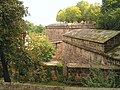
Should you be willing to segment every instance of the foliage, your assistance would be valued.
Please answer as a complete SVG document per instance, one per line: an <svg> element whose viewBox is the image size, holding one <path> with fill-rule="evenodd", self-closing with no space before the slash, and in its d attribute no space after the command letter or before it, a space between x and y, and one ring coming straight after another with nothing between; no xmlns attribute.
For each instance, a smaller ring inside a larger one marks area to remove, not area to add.
<svg viewBox="0 0 120 90"><path fill-rule="evenodd" d="M64 22L65 20L65 10L61 10L57 13L56 20L60 22Z"/></svg>
<svg viewBox="0 0 120 90"><path fill-rule="evenodd" d="M110 12L117 9L118 8L120 8L120 0L102 0L102 5L101 9L102 13L109 12Z"/></svg>
<svg viewBox="0 0 120 90"><path fill-rule="evenodd" d="M58 12L56 20L59 21L61 21L64 22L62 21L67 22L74 22L79 20L77 19L81 16L81 12L78 7L74 6L70 6L70 7L65 8L67 9L61 10Z"/></svg>
<svg viewBox="0 0 120 90"><path fill-rule="evenodd" d="M54 53L54 49L51 43L49 42L47 37L46 36L42 36L39 34L34 32L30 32L28 37L26 37L26 41L25 46L26 53L27 53L31 61L30 64L31 62L31 66L30 66L28 71L24 71L27 72L27 76L26 78L24 74L24 77L21 77L18 75L19 78L16 78L17 81L21 81L24 82L28 81L33 82L48 82L50 79L48 75L48 73L47 68L44 67L42 63L42 62L46 62L49 61Z"/></svg>
<svg viewBox="0 0 120 90"><path fill-rule="evenodd" d="M74 22L79 20L77 19L81 16L81 12L78 7L74 6L69 6L71 7L67 7L65 11L65 21L68 22Z"/></svg>
<svg viewBox="0 0 120 90"><path fill-rule="evenodd" d="M18 57L19 55L20 54L16 51L22 51L22 46L24 42L25 33L24 28L24 22L22 18L27 15L27 8L25 8L22 2L18 0L0 0L0 33L1 31L0 36L0 56L2 64L3 69L3 73L4 79L6 82L10 82L11 81L9 75L8 71L7 66L8 63L5 62L13 62L16 54L16 52Z"/></svg>
<svg viewBox="0 0 120 90"><path fill-rule="evenodd" d="M96 19L97 20L100 13L100 6L101 8L100 4L96 3L92 4L90 4L86 1L82 0L83 1L78 2L76 6L70 6L62 10L61 10L57 13L56 20L60 22L74 22L89 21L95 21L96 23Z"/></svg>
<svg viewBox="0 0 120 90"><path fill-rule="evenodd" d="M1 30L0 37L0 58L2 62L3 76L4 74L5 81L9 82L11 81L9 75L10 73L11 78L15 80L16 81L23 82L32 81L44 81L47 79L46 75L46 71L41 64L41 61L49 61L51 57L54 50L48 40L45 36L37 36L37 34L31 34L31 38L29 46L33 48L32 50L28 50L26 46L24 45L28 42L24 39L26 39L26 30L31 30L35 28L36 31L34 32L39 32L39 33L43 32L44 27L40 26L42 25L36 26L35 26L28 22L28 24L26 25L26 22L23 19L24 15L27 15L27 8L24 7L22 2L17 0L4 0L0 1L0 32ZM27 26L27 25L31 25L29 26ZM9 67L9 69L6 68ZM9 74L8 72L9 70ZM43 30L40 30L41 29Z"/></svg>
<svg viewBox="0 0 120 90"><path fill-rule="evenodd" d="M120 0L103 0L103 2L102 0L103 4L101 8L101 15L100 15L98 20L97 23L98 28L106 29L110 30L108 29L119 30L120 30L120 16L119 18L120 14Z"/></svg>
<svg viewBox="0 0 120 90"><path fill-rule="evenodd" d="M79 21L79 22L83 20L84 21L95 21L95 23L97 19L99 14L100 14L100 7L99 3L90 4L86 1L82 0L81 2L78 2L76 6L79 7L79 8L81 11L82 16L81 17Z"/></svg>
<svg viewBox="0 0 120 90"><path fill-rule="evenodd" d="M49 41L47 37L44 35L40 35L34 32L30 33L29 34L29 38L27 38L26 43L26 49L28 53L31 57L32 60L39 61L45 61L43 62L49 61L54 53L54 49L52 45Z"/></svg>
<svg viewBox="0 0 120 90"><path fill-rule="evenodd" d="M85 21L87 17L86 17L88 10L90 6L90 5L87 1L81 0L83 1L78 2L76 6L79 7L80 11L81 11L81 15L83 16L81 16L79 21L84 20Z"/></svg>
<svg viewBox="0 0 120 90"><path fill-rule="evenodd" d="M83 83L82 81L83 86L88 87L102 87L111 88L115 88L120 87L119 82L120 84L120 78L118 74L117 76L117 73L113 71L103 71L99 69L91 69L90 72L91 70L91 75L84 78L83 79Z"/></svg>
<svg viewBox="0 0 120 90"><path fill-rule="evenodd" d="M45 27L44 26L40 24L41 25L35 25L35 32L38 33L45 33Z"/></svg>
<svg viewBox="0 0 120 90"><path fill-rule="evenodd" d="M41 25L34 25L34 24L27 21L25 21L26 25L25 31L26 30L28 32L33 32L40 33L44 33L45 29L45 27L40 24Z"/></svg>
<svg viewBox="0 0 120 90"><path fill-rule="evenodd" d="M100 16L100 5L97 3L93 4L90 4L90 6L87 11L85 16L87 17L85 17L86 19L84 20L89 21L95 21L96 23L96 19L97 21L99 14ZM84 17L84 16L83 15L83 17Z"/></svg>

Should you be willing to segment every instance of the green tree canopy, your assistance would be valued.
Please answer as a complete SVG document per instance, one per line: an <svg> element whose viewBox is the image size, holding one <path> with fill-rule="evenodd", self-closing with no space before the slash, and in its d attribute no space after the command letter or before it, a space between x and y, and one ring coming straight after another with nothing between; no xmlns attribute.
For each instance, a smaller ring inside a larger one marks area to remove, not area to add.
<svg viewBox="0 0 120 90"><path fill-rule="evenodd" d="M65 20L65 10L61 10L57 13L56 20L60 22L64 22Z"/></svg>
<svg viewBox="0 0 120 90"><path fill-rule="evenodd" d="M68 22L73 22L78 21L79 17L80 19L81 13L81 12L79 8L75 6L69 6L71 7L67 7L65 11L65 18L66 16L65 21Z"/></svg>
<svg viewBox="0 0 120 90"><path fill-rule="evenodd" d="M76 6L79 7L79 8L81 11L82 16L81 17L79 21L83 21L81 20L86 21L96 21L98 17L98 16L100 13L100 5L98 3L90 4L86 1L82 0L81 2L78 2Z"/></svg>
<svg viewBox="0 0 120 90"><path fill-rule="evenodd" d="M70 6L65 9L61 10L57 13L56 20L60 22L74 22L89 21L95 21L95 23L100 13L100 6L101 8L100 4L96 3L94 4L90 4L86 1L82 0L83 1L78 2L76 6Z"/></svg>
<svg viewBox="0 0 120 90"><path fill-rule="evenodd" d="M90 6L90 5L87 1L81 0L83 1L78 2L76 6L79 7L80 11L81 11L81 15L82 15L80 19L80 22L82 20L86 20L87 13Z"/></svg>
<svg viewBox="0 0 120 90"><path fill-rule="evenodd" d="M58 12L56 20L58 21L62 21L63 23L63 21L68 22L73 22L78 21L79 17L81 16L81 12L79 8L75 6L71 6L69 7L65 8L67 9L61 10Z"/></svg>
<svg viewBox="0 0 120 90"><path fill-rule="evenodd" d="M102 9L101 7L102 13L109 12L113 11L111 10L116 10L116 8L120 8L120 0L102 0Z"/></svg>
<svg viewBox="0 0 120 90"><path fill-rule="evenodd" d="M102 0L102 4L103 2L101 9L101 15L99 17L97 24L98 28L106 29L110 30L108 29L119 30L120 30L120 0Z"/></svg>
<svg viewBox="0 0 120 90"><path fill-rule="evenodd" d="M40 33L44 33L45 29L45 27L44 26L40 24L41 25L35 25L32 23L28 21L25 21L26 25L25 31L26 30L28 32L33 32Z"/></svg>
<svg viewBox="0 0 120 90"><path fill-rule="evenodd" d="M9 82L11 81L9 75L7 67L7 62L10 62L10 60L13 60L13 56L15 59L16 55L15 57L15 51L20 50L22 50L22 47L21 47L23 44L25 34L24 29L24 22L23 17L27 15L27 8L25 8L22 2L18 0L0 0L0 33L1 31L0 36L0 56L2 64L3 70L3 74L5 82Z"/></svg>
<svg viewBox="0 0 120 90"><path fill-rule="evenodd" d="M90 6L87 11L85 17L86 15L85 19L86 18L85 20L91 21L95 21L95 23L98 18L100 14L100 7L99 3L94 3L96 4L90 4Z"/></svg>

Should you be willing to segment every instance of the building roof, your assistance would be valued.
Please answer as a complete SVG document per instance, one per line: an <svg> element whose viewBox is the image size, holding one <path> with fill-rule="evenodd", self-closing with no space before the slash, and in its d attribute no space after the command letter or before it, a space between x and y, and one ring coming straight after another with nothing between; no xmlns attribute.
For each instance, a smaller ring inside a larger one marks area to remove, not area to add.
<svg viewBox="0 0 120 90"><path fill-rule="evenodd" d="M99 43L104 43L115 36L119 34L120 34L120 31L105 30L90 29L75 29L77 30L73 30L64 34L64 36L75 38L80 39L87 40Z"/></svg>

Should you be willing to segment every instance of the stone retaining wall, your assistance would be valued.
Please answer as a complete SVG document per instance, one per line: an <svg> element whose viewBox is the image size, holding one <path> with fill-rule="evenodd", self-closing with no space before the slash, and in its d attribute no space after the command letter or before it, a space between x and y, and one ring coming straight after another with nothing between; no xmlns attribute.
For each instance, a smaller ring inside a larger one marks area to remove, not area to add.
<svg viewBox="0 0 120 90"><path fill-rule="evenodd" d="M0 87L0 90L64 90L64 87L51 86L41 85L25 84L21 84L7 83L2 84L4 85L0 85L1 89Z"/></svg>
<svg viewBox="0 0 120 90"><path fill-rule="evenodd" d="M21 84L7 83L2 83L4 84L0 84L0 90L120 90L120 88L88 88L78 87L74 87L60 86L52 86L40 85L26 84Z"/></svg>

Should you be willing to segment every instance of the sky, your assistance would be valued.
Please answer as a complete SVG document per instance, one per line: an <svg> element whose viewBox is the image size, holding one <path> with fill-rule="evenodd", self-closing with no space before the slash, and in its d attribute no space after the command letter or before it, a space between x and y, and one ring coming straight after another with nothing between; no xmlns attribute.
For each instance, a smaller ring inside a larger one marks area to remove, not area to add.
<svg viewBox="0 0 120 90"><path fill-rule="evenodd" d="M81 1L82 0L20 0L24 2L25 3L23 3L25 7L28 7L28 11L30 14L31 15L24 18L24 19L34 24L35 25L43 24L41 25L45 26L51 24L56 23L56 18L57 12L61 9L63 9L69 6L73 6L77 4L77 3ZM94 3L97 2L101 4L102 2L102 0L84 0L87 1L90 3Z"/></svg>

